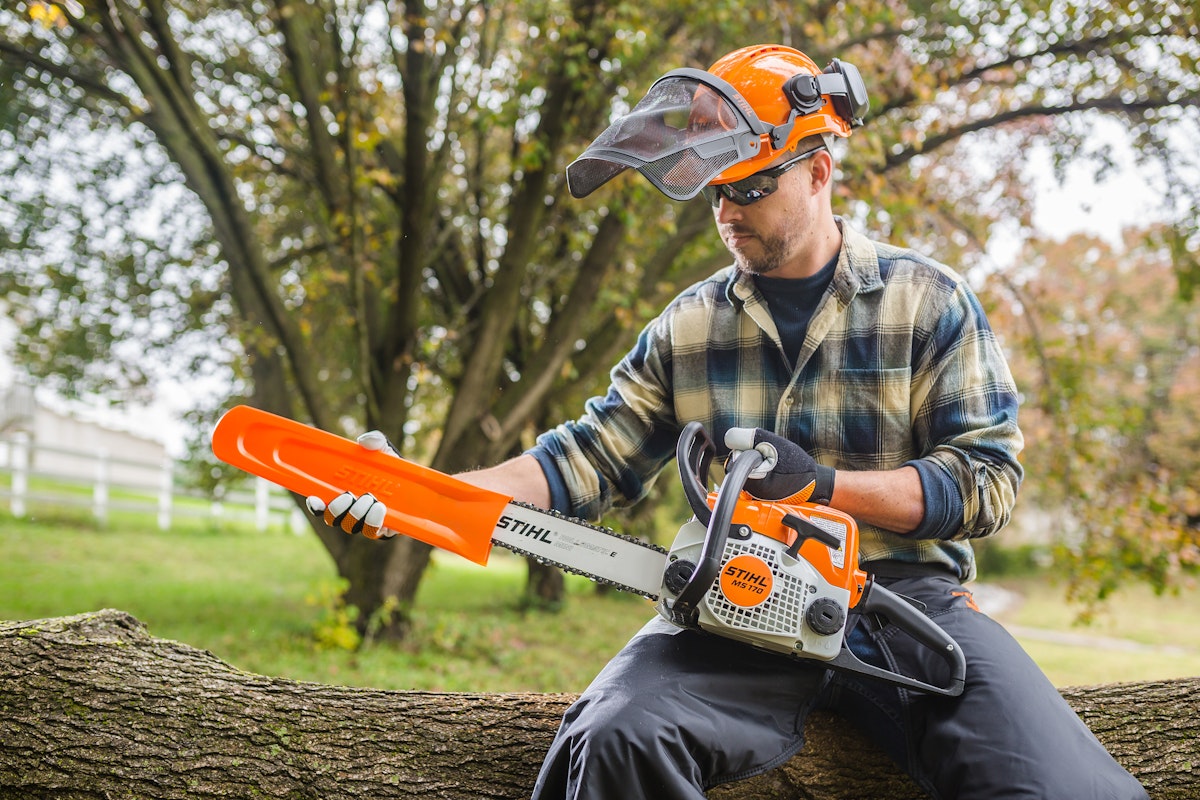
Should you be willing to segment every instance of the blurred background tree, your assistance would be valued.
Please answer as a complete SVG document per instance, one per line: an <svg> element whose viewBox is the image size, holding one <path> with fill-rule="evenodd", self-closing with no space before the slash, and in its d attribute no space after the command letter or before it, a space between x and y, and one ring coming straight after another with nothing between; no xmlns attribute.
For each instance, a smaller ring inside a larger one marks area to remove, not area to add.
<svg viewBox="0 0 1200 800"><path fill-rule="evenodd" d="M1175 587L1200 564L1200 336L1200 303L1179 298L1170 247L1159 230L1129 231L1120 249L1093 235L1077 234L1060 242L1034 241L996 285L997 306L991 321L1013 347L1012 367L1027 395L1021 423L1031 444L1024 457L1030 476L1023 500L1055 513L1051 540L1060 550L1058 562L1070 570L1069 592L1082 602L1086 617L1125 580L1137 575L1160 592Z"/></svg>
<svg viewBox="0 0 1200 800"><path fill-rule="evenodd" d="M205 431L220 408L238 400L348 435L378 427L410 456L448 472L491 463L521 450L545 424L577 414L581 399L602 389L608 369L667 297L728 261L702 201L671 204L634 176L619 179L582 202L568 198L563 169L610 120L630 107L658 75L677 66L706 66L725 51L759 40L796 45L822 64L835 56L860 66L872 97L868 123L844 146L837 210L872 234L926 250L974 276L990 271L986 244L997 229L1019 238L1028 233L1034 178L1024 169L1031 149L1047 149L1060 168L1090 154L1086 145L1098 114L1117 117L1142 168L1156 179L1169 225L1160 232L1178 294L1188 297L1198 281L1196 155L1198 20L1196 5L1167 2L825 2L601 2L594 0L399 3L364 0L73 0L66 2L16 1L0 11L0 291L17 329L16 357L26 371L66 392L131 397L165 376L207 378L216 389L193 420ZM376 610L409 605L428 562L428 547L406 539L379 546L315 526L366 626ZM403 613L390 630L403 634Z"/></svg>

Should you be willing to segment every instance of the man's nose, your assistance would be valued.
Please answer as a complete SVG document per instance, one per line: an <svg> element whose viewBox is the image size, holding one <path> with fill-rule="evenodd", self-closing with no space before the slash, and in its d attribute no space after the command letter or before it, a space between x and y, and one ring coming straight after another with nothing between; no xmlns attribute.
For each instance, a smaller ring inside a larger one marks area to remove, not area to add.
<svg viewBox="0 0 1200 800"><path fill-rule="evenodd" d="M723 194L718 194L718 204L714 209L714 214L715 218L718 223L727 223L741 219L742 215L742 207L735 203Z"/></svg>

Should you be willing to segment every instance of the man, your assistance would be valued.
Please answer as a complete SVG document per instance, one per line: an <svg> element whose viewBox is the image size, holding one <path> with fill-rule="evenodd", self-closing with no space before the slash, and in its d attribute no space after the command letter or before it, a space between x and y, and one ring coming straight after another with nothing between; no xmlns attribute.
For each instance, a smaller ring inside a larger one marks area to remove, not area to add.
<svg viewBox="0 0 1200 800"><path fill-rule="evenodd" d="M527 502L588 518L598 518L611 504L636 502L672 455L682 425L696 419L731 452L769 444L792 469L746 483L748 491L764 499L814 500L847 512L860 523L862 566L882 584L914 601L964 648L969 671L962 696L949 698L915 692L653 620L614 658L568 711L539 775L534 798L701 799L708 788L778 766L800 750L807 712L829 707L865 731L933 798L1146 798L1143 788L1109 756L1015 641L978 609L962 585L976 574L969 539L994 534L1008 522L1021 477L1017 395L1010 373L976 297L958 274L916 253L869 240L833 214L831 136L848 137L867 107L858 71L836 60L823 72L800 51L757 45L730 53L707 70L677 70L661 78L632 113L610 126L567 171L573 194L584 196L630 166L670 197L683 200L703 191L734 264L681 293L641 334L632 351L615 367L607 395L587 402L585 415L542 435L533 451L463 478ZM934 670L929 651L869 615L849 632L849 646L862 660L915 676ZM348 531L379 526L383 513L374 498L343 496L328 505L313 497L310 506ZM383 437L369 434L363 444L382 448Z"/></svg>

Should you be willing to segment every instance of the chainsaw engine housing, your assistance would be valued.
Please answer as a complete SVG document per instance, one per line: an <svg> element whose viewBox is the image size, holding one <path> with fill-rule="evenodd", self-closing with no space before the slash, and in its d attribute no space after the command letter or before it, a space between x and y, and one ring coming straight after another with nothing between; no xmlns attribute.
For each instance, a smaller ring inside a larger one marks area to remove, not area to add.
<svg viewBox="0 0 1200 800"><path fill-rule="evenodd" d="M811 562L790 552L786 544L742 525L734 525L724 545L718 577L704 595L691 619L681 619L671 611L683 584L702 556L707 527L694 519L684 524L670 549L667 569L657 611L669 621L740 640L764 649L802 657L826 660L836 657L840 650L852 598L849 589L832 584ZM844 542L846 529L832 521L820 520L824 528Z"/></svg>

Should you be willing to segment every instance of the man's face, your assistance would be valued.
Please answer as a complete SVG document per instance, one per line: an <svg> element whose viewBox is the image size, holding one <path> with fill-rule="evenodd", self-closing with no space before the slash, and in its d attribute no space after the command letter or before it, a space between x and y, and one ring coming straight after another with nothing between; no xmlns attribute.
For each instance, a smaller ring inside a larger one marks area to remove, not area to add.
<svg viewBox="0 0 1200 800"><path fill-rule="evenodd" d="M718 196L714 216L720 236L740 269L756 274L766 275L775 274L780 277L804 277L793 270L808 244L816 207L812 201L810 164L802 162L778 176L776 191L749 205L738 205L726 196Z"/></svg>

